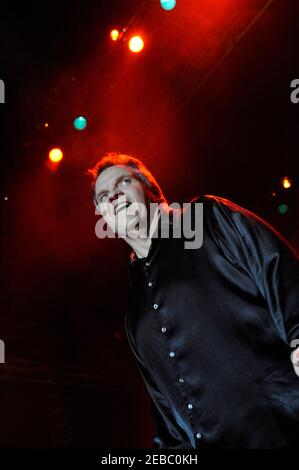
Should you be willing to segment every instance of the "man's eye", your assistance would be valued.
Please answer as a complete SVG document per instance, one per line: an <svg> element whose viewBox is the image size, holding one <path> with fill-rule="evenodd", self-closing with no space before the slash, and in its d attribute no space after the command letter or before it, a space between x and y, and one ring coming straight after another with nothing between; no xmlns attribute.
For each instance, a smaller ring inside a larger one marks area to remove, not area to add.
<svg viewBox="0 0 299 470"><path fill-rule="evenodd" d="M128 177L124 178L121 182L121 186L126 186L126 184L130 182L130 178Z"/></svg>
<svg viewBox="0 0 299 470"><path fill-rule="evenodd" d="M101 202L99 203L104 202L105 198L107 197L107 193L103 193L100 197L99 202Z"/></svg>

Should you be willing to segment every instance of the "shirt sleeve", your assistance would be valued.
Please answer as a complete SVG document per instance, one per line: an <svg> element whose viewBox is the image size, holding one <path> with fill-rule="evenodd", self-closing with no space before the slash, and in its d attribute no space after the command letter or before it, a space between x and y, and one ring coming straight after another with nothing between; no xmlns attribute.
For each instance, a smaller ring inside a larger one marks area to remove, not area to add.
<svg viewBox="0 0 299 470"><path fill-rule="evenodd" d="M293 247L267 222L255 214L226 199L213 196L205 196L212 200L213 222L214 235L228 258L251 276L266 301L270 313L278 329L281 336L289 345L293 339L299 338L299 259Z"/></svg>
<svg viewBox="0 0 299 470"><path fill-rule="evenodd" d="M125 316L125 327L128 340L136 361L137 367L142 377L150 397L150 412L153 424L152 449L174 449L193 448L184 430L176 423L167 400L164 395L160 391L158 386L151 376L144 363L137 353L133 344L133 340L131 336L126 315Z"/></svg>

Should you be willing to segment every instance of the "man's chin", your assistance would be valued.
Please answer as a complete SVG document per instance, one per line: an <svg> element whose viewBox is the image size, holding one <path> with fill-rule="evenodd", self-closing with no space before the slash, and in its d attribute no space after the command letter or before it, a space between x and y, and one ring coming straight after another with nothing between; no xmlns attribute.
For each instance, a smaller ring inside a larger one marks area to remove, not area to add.
<svg viewBox="0 0 299 470"><path fill-rule="evenodd" d="M139 224L138 220L137 222L133 227L127 228L126 233L126 237L130 239L135 239L140 236Z"/></svg>
<svg viewBox="0 0 299 470"><path fill-rule="evenodd" d="M141 226L140 219L138 216L134 216L134 217L127 221L127 224L124 220L118 227L116 223L116 228L115 232L117 236L124 238L134 239L138 237L142 238L146 238L147 234L146 225L144 228Z"/></svg>
<svg viewBox="0 0 299 470"><path fill-rule="evenodd" d="M139 224L137 220L137 223L132 226L132 224L129 226L115 227L115 228L114 232L117 237L124 238L136 238L139 234Z"/></svg>

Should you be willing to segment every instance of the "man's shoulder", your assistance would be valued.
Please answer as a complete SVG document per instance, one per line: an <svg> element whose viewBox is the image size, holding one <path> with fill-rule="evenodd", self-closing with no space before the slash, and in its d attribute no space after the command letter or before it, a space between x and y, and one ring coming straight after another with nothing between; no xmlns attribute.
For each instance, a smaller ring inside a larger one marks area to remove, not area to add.
<svg viewBox="0 0 299 470"><path fill-rule="evenodd" d="M208 194L196 196L189 202L191 206L198 202L203 203L205 208L211 207L213 215L218 217L221 215L226 217L232 217L233 221L237 221L241 218L247 218L256 220L265 224L265 220L247 208L227 198L219 196Z"/></svg>
<svg viewBox="0 0 299 470"><path fill-rule="evenodd" d="M197 202L204 203L209 205L222 206L226 206L232 210L236 210L237 211L242 210L246 210L245 209L231 200L223 197L209 194L205 194L201 195L198 195L192 198L189 204L193 204Z"/></svg>
<svg viewBox="0 0 299 470"><path fill-rule="evenodd" d="M247 231L253 226L262 226L269 229L273 229L264 219L248 209L227 198L209 194L204 194L199 196L195 196L190 202L190 207L194 207L196 203L203 203L203 216L206 223L210 224L212 230L215 230L219 233L224 232L222 233L226 236L234 234L238 236L244 236Z"/></svg>
<svg viewBox="0 0 299 470"><path fill-rule="evenodd" d="M203 217L206 219L214 218L217 214L222 212L225 206L229 211L242 211L243 208L234 203L230 200L222 197L209 194L200 194L202 195L197 195L187 202L181 203L179 210L174 210L174 214L178 215L178 218L187 216L191 214L194 216L197 205L202 204Z"/></svg>
<svg viewBox="0 0 299 470"><path fill-rule="evenodd" d="M270 245L276 245L283 242L283 246L286 246L294 252L294 248L289 243L277 230L272 224L256 213L245 207L236 203L229 199L223 197L212 195L195 196L190 203L200 202L204 202L204 208L205 220L216 230L218 235L222 234L224 239L232 238L236 243L242 239L247 241L250 239ZM210 206L210 210L206 209Z"/></svg>

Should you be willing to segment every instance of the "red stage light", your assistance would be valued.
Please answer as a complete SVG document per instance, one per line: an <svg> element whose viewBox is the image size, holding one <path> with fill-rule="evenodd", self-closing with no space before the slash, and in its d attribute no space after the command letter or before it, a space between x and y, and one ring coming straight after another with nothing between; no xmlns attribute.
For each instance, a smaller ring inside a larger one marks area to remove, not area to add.
<svg viewBox="0 0 299 470"><path fill-rule="evenodd" d="M49 154L49 158L52 162L56 163L62 160L63 156L63 153L61 149L57 148L54 148L50 150Z"/></svg>
<svg viewBox="0 0 299 470"><path fill-rule="evenodd" d="M119 39L120 34L118 30L117 29L113 29L110 33L110 36L113 41L115 41Z"/></svg>
<svg viewBox="0 0 299 470"><path fill-rule="evenodd" d="M143 39L139 36L133 36L129 41L128 45L130 50L135 53L139 53L144 47L144 43Z"/></svg>
<svg viewBox="0 0 299 470"><path fill-rule="evenodd" d="M286 177L283 177L281 181L281 185L282 185L284 189L289 189L292 185L292 183L289 177L285 176Z"/></svg>

